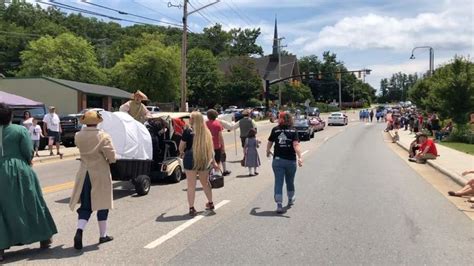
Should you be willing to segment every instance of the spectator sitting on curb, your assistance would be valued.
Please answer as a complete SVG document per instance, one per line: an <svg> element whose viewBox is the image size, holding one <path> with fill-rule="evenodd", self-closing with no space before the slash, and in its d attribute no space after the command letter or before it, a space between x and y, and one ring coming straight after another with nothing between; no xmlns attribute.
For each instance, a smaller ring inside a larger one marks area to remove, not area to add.
<svg viewBox="0 0 474 266"><path fill-rule="evenodd" d="M453 191L448 191L448 195L451 196L456 197L460 197L472 195L474 194L474 178L471 178L463 188L455 192ZM474 170L470 170L472 171L466 171L462 173L462 176L465 176L469 174L474 174ZM467 201L473 203L474 203L474 197L472 197Z"/></svg>
<svg viewBox="0 0 474 266"><path fill-rule="evenodd" d="M415 140L412 141L410 145L409 152L409 158L414 158L416 154L419 149L419 137L420 133L417 133L415 137Z"/></svg>
<svg viewBox="0 0 474 266"><path fill-rule="evenodd" d="M419 136L419 141L420 147L417 154L416 154L414 158L410 158L409 160L414 162L421 163L425 163L429 159L435 159L438 155L437 151L436 146L433 140L429 139L427 135L424 133L420 133Z"/></svg>

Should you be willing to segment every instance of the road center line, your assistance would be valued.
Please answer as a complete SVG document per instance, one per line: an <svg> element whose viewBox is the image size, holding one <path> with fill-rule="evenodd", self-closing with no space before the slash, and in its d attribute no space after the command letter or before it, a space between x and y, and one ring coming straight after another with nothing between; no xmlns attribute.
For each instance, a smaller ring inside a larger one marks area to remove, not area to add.
<svg viewBox="0 0 474 266"><path fill-rule="evenodd" d="M171 231L145 246L144 248L147 249L153 249L167 241L186 229L206 216L208 216L204 214L201 214L184 223L179 226ZM231 201L229 200L224 200L215 205L216 210L228 203Z"/></svg>

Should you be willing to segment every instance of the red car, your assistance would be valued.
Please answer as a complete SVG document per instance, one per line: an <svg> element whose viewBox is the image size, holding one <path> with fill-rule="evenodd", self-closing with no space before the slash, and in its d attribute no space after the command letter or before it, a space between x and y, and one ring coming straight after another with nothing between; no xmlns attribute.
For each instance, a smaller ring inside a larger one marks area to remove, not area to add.
<svg viewBox="0 0 474 266"><path fill-rule="evenodd" d="M319 131L323 130L326 125L326 122L322 119L319 117L310 117L309 120L311 125L313 126L314 130L315 131Z"/></svg>

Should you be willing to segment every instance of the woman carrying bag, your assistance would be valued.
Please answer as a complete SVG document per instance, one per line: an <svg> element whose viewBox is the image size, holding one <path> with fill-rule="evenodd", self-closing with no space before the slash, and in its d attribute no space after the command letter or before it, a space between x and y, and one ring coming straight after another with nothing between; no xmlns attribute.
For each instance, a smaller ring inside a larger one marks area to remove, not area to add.
<svg viewBox="0 0 474 266"><path fill-rule="evenodd" d="M186 128L183 133L179 149L180 155L183 159L183 164L187 179L187 195L189 207L189 216L194 216L198 213L194 207L196 183L198 177L200 181L204 192L207 198L206 210L214 210L214 206L212 198L212 190L209 181L209 175L211 168L220 169L214 158L214 151L211 133L205 123L202 114L198 112L192 112L190 119L190 128Z"/></svg>

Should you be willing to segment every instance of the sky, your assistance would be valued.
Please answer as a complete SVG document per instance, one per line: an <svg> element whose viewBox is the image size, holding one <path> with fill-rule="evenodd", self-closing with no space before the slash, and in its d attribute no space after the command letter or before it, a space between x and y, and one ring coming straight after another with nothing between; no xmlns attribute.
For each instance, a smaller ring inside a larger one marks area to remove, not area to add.
<svg viewBox="0 0 474 266"><path fill-rule="evenodd" d="M301 57L315 54L320 57L325 50L336 53L339 60L343 61L349 70L372 69L371 73L365 80L375 88L379 90L380 80L400 71L408 74L426 72L429 67L429 49L415 49L415 59L409 60L413 48L419 46L431 46L434 50L435 68L450 61L455 55L474 56L474 0L468 0L337 0L219 0L221 1L189 16L188 21L191 32L202 32L203 28L219 22L226 30L237 27L246 28L260 28L262 33L258 41L267 55L271 52L275 17L277 17L279 36L285 38L282 42L286 50ZM168 7L169 3L178 6L184 1L180 0L87 0L87 1L150 18L180 24L183 10L176 7ZM128 16L121 16L116 13L83 3L79 0L54 0L58 2L73 5L102 13L145 22L154 22ZM214 0L190 0L189 11L216 1Z"/></svg>

